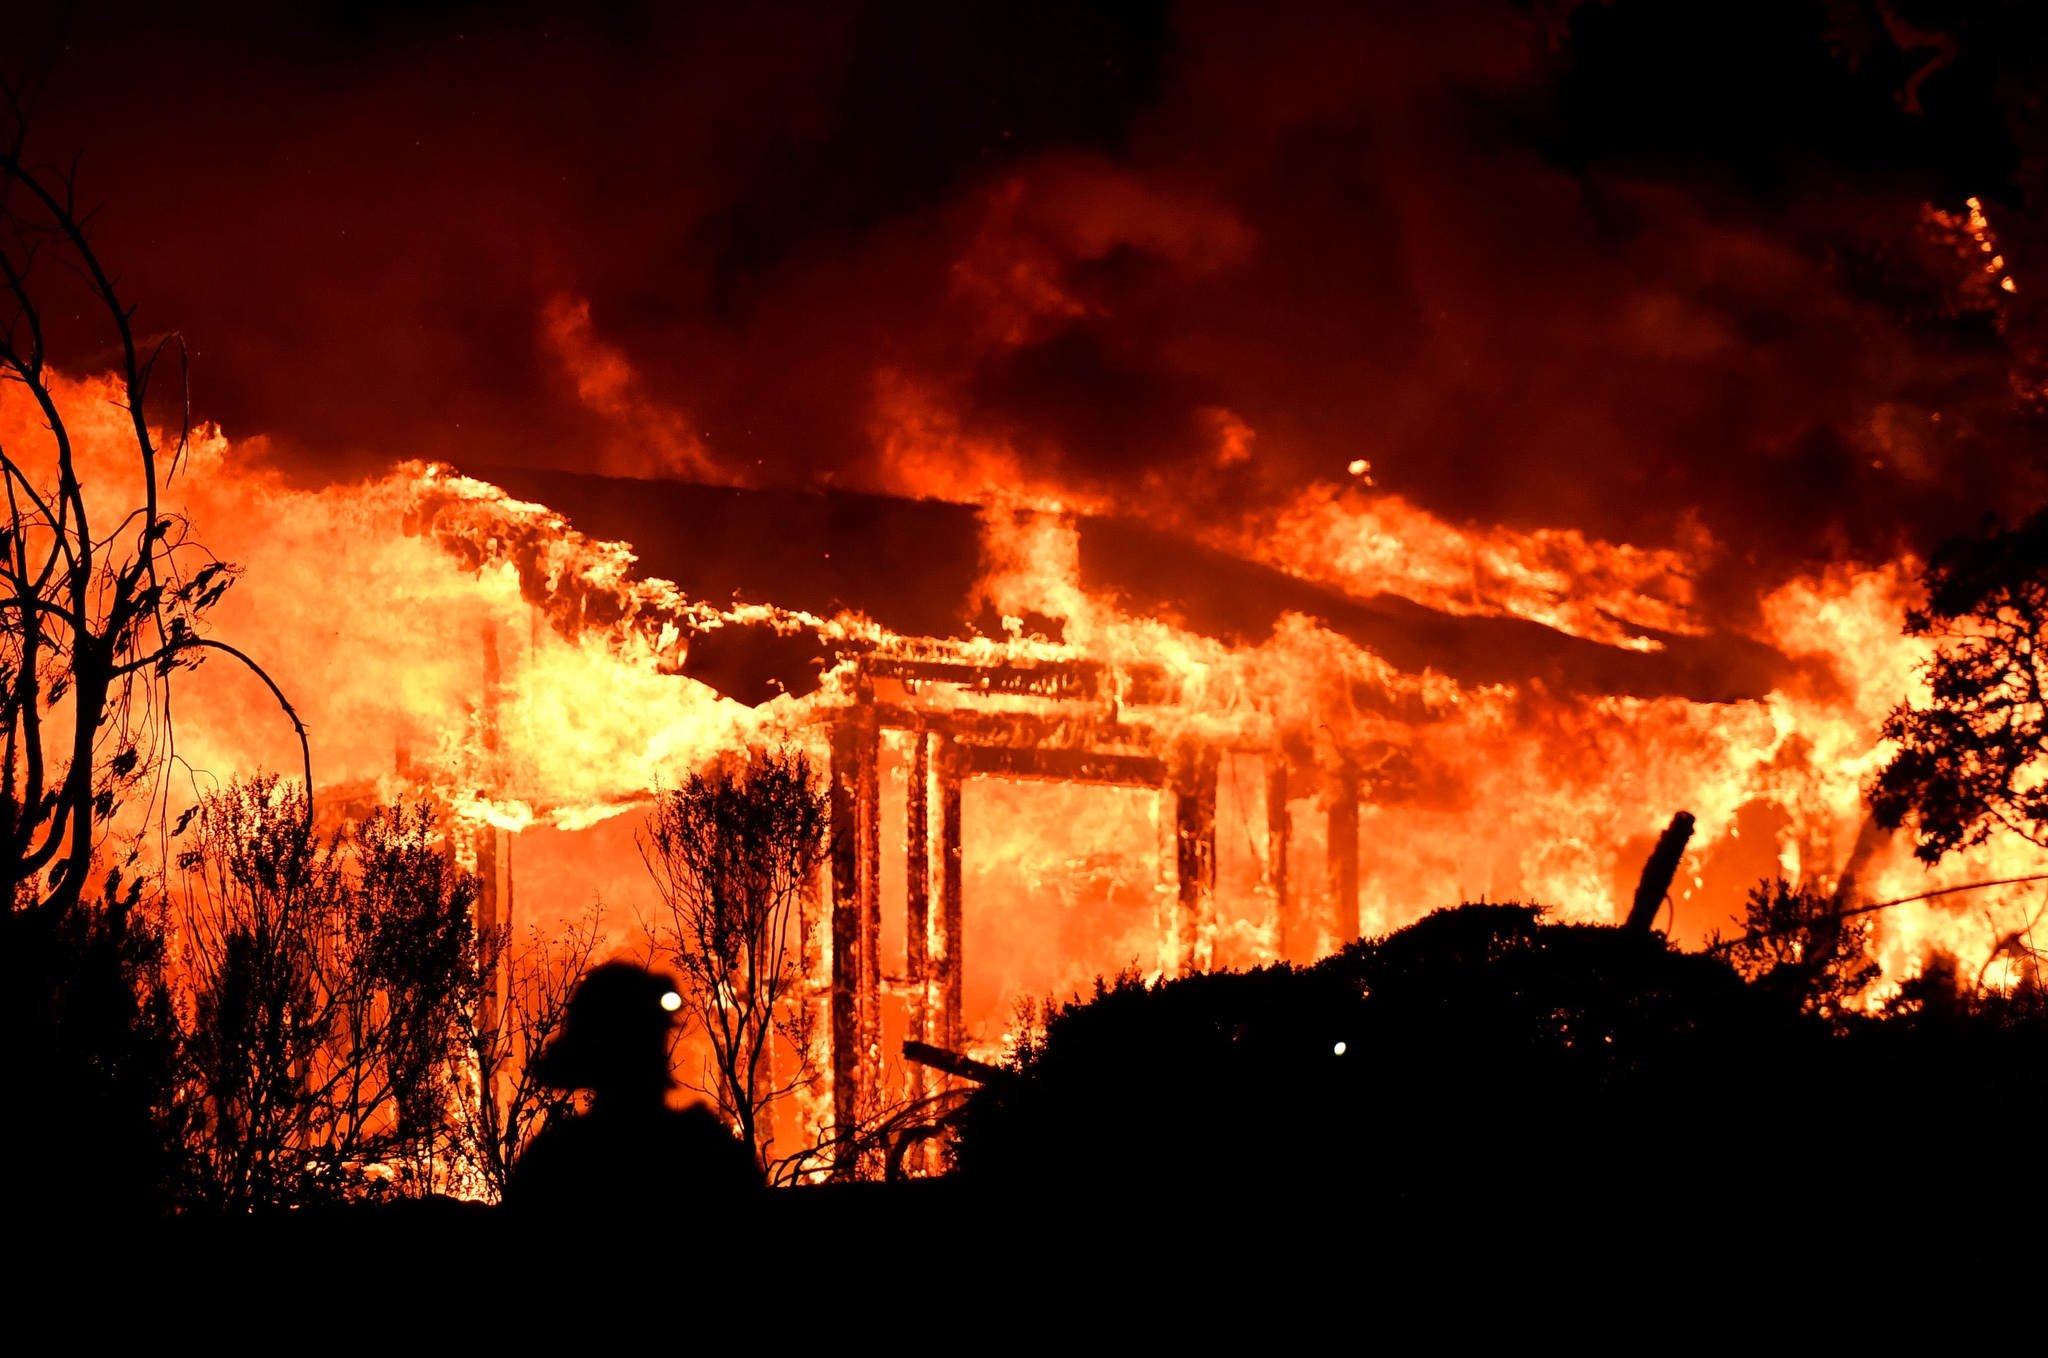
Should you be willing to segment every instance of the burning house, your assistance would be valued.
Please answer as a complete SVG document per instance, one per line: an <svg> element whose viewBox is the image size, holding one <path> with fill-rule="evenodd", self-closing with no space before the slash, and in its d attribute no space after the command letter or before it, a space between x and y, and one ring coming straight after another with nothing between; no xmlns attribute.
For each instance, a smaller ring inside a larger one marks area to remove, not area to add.
<svg viewBox="0 0 2048 1358"><path fill-rule="evenodd" d="M416 462L367 481L307 489L236 465L228 439L209 429L192 446L178 493L217 551L247 567L214 622L266 645L308 731L320 795L369 804L427 797L443 807L482 880L484 917L520 929L557 923L598 902L615 951L635 951L650 886L636 844L653 796L727 750L800 743L828 777L834 849L804 930L811 999L828 1075L781 1143L820 1140L930 1086L906 1041L986 1060L1003 1054L1024 1005L1085 993L1096 977L1308 960L1461 899L1534 899L1577 921L1620 921L1656 832L1679 809L1698 827L1660 926L1695 946L1727 922L1757 879L1777 874L1878 900L1924 890L1929 874L1869 825L1860 785L1883 758L1876 723L1911 683L1922 648L1897 631L1910 562L1795 577L1765 597L1749 632L1704 627L1688 595L1685 559L1570 535L1459 528L1390 496L1319 487L1259 544L1211 538L1129 512L998 495L979 505L828 491L759 490L493 467L487 480ZM212 670L180 699L177 758L194 795L252 768L293 769L297 743L253 679ZM1890 986L1942 951L1994 984L2023 961L2010 942L2026 901L2007 889L1967 913L1927 902L1879 915L1874 940ZM63 387L82 461L118 455L124 428L90 382ZM2022 875L2032 848L1996 842L1943 865L1936 883Z"/></svg>
<svg viewBox="0 0 2048 1358"><path fill-rule="evenodd" d="M653 796L729 750L794 741L825 771L836 833L804 941L830 1080L807 1125L841 1124L920 1086L903 1042L998 1056L1023 1004L1083 992L1097 976L1306 960L1460 900L1537 900L1572 921L1618 921L1658 831L1681 809L1697 827L1659 926L1692 948L1729 929L1765 877L1871 902L2038 871L2034 845L2000 838L1925 868L1870 823L1862 792L1886 761L1884 714L1923 690L1927 643L1900 635L1927 548L1987 512L2039 505L2044 328L2031 180L2042 133L2013 44L1895 24L1891 5L1784 6L1734 25L1712 4L1473 4L1413 7L1033 6L1015 13L828 6L784 15L656 5L616 22L387 7L392 46L319 10L205 35L175 10L40 46L84 52L75 80L51 82L37 146L87 148L98 248L156 325L189 325L201 429L161 488L202 549L241 569L206 624L263 664L304 723L316 793L336 806L426 798L445 809L495 922L546 925L598 903L614 950L632 950L649 883L635 840ZM264 684L209 664L160 728L161 819L241 773L297 770L301 747ZM1988 986L2012 983L2039 902L2013 886L1874 914L1880 1000L1940 953ZM135 434L96 348L52 310L51 385L92 494L129 506ZM0 440L28 447L54 423L14 387L0 388ZM222 72L163 99L163 70Z"/></svg>
<svg viewBox="0 0 2048 1358"><path fill-rule="evenodd" d="M511 568L525 598L559 630L605 629L690 691L708 690L740 711L727 740L799 739L829 768L833 851L808 930L812 986L829 1049L831 1125L854 1126L927 1087L927 1072L898 1058L906 1041L983 1059L1000 1056L1019 1002L1064 998L1123 968L1156 975L1282 959L1311 960L1349 939L1498 882L1402 900L1414 847L1382 838L1416 804L1463 797L1439 751L1469 693L1534 692L1565 710L1661 705L1698 715L1760 706L1794 662L1756 639L1654 632L1598 641L1524 618L1453 613L1389 593L1361 598L1164 533L1134 518L837 493L773 492L494 469L485 483L426 468L407 528L474 570ZM1062 851L1062 817L1118 821L1112 849L1061 866L1104 890L1033 890L1034 853ZM1610 900L1561 900L1584 918L1616 918L1637 838L1587 846L1610 870ZM562 570L562 545L649 543L596 579ZM492 652L484 679L502 684L503 660ZM495 716L485 726L494 754L503 739ZM1640 808L1645 831L1663 808Z"/></svg>

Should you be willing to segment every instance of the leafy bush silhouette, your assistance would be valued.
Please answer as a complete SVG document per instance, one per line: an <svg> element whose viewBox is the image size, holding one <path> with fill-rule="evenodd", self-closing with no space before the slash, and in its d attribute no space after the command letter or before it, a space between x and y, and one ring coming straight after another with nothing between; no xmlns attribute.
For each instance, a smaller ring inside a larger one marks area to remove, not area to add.
<svg viewBox="0 0 2048 1358"><path fill-rule="evenodd" d="M1181 1185L1207 1193L1259 1190L1293 1175L1292 1156L1313 1153L1314 1124L1327 1123L1347 1100L1343 1064L1362 1022L1360 997L1340 979L1278 965L1247 972L1216 972L1147 984L1130 973L1098 984L1092 1000L1053 1012L1042 1040L1022 1058L1015 1081L982 1090L966 1110L958 1150L958 1171L966 1179L1013 1180L1090 1192L1148 1194L1160 1186Z"/></svg>
<svg viewBox="0 0 2048 1358"><path fill-rule="evenodd" d="M1010 1080L981 1091L964 1117L957 1162L965 1179L1157 1200L1336 1194L1389 1203L1625 1192L1638 1145L1668 1158L1680 1142L1697 1149L1810 1109L1814 1059L1827 1031L1783 998L1751 989L1721 960L1677 951L1658 935L1550 921L1532 904L1471 904L1437 912L1398 933L1356 943L1309 969L1278 966L1145 983L1130 975L1099 984L1092 1000L1058 1011Z"/></svg>
<svg viewBox="0 0 2048 1358"><path fill-rule="evenodd" d="M1871 929L1869 918L1842 914L1827 893L1780 877L1763 880L1751 889L1744 908L1743 934L1724 941L1717 934L1712 944L1748 982L1792 996L1807 1010L1838 1026L1845 1022L1862 993L1880 978L1881 970L1869 952Z"/></svg>
<svg viewBox="0 0 2048 1358"><path fill-rule="evenodd" d="M24 910L0 914L0 1021L7 1036L0 1079L23 1102L6 1120L5 1153L12 1172L1 1208L16 1225L61 1221L96 1225L168 1212L189 1110L179 1095L178 1023L165 966L165 935L160 914L143 895L141 881L108 877L104 895L63 914Z"/></svg>

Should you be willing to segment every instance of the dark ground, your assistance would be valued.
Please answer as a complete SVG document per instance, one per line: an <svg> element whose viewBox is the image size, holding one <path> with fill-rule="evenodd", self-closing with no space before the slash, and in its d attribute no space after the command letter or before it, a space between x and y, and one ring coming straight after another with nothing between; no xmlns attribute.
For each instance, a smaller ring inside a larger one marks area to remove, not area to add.
<svg viewBox="0 0 2048 1358"><path fill-rule="evenodd" d="M1959 1166L1950 1191L1935 1191L1934 1174L1895 1174L1892 1187L1835 1172L1769 1175L1676 1199L1663 1188L1671 1167L1644 1163L1610 1181L1616 1191L1574 1207L1569 1183L1491 1196L1484 1188L1366 1202L1314 1194L1205 1206L1199 1195L1120 1204L982 1192L956 1182L833 1185L771 1193L754 1221L605 1221L578 1233L521 1229L492 1209L444 1202L299 1214L271 1221L157 1223L114 1237L51 1243L15 1271L27 1315L45 1334L70 1334L85 1349L124 1339L185 1335L217 1349L409 1349L441 1342L525 1351L672 1335L684 1345L750 1337L776 1350L913 1336L943 1347L1311 1344L1443 1349L1556 1342L1603 1349L1743 1336L1766 1348L1821 1341L1896 1350L1910 1335L1999 1343L2027 1334L2039 1316L2042 1236L2032 1189L1984 1193L1985 1166Z"/></svg>

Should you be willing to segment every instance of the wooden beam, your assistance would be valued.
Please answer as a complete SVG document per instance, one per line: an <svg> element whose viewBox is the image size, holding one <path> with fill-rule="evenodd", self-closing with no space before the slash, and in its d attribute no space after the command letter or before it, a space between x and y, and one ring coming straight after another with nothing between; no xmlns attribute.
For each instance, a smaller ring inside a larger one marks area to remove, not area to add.
<svg viewBox="0 0 2048 1358"><path fill-rule="evenodd" d="M874 708L878 725L884 729L940 732L975 744L1128 753L1148 753L1154 743L1149 733L1105 715L1099 708L1073 709L1051 714L967 708L928 709L900 703L878 702Z"/></svg>
<svg viewBox="0 0 2048 1358"><path fill-rule="evenodd" d="M1695 819L1689 812L1679 811L1674 816L1654 847L1643 868L1624 927L1639 932L1648 933L1667 895L1685 849L1694 830Z"/></svg>
<svg viewBox="0 0 2048 1358"><path fill-rule="evenodd" d="M927 1041L925 991L929 953L931 867L933 860L930 807L932 784L931 759L932 735L921 731L915 738L912 763L906 782L905 862L906 866L906 907L905 924L906 968L910 997L908 1024L910 1041Z"/></svg>
<svg viewBox="0 0 2048 1358"><path fill-rule="evenodd" d="M1114 667L1095 661L1018 662L987 664L964 660L870 657L861 662L862 673L871 678L892 679L908 683L946 685L979 693L1070 700L1114 699L1129 704L1154 705L1175 701L1179 690L1164 667L1153 665Z"/></svg>
<svg viewBox="0 0 2048 1358"><path fill-rule="evenodd" d="M903 1057L920 1067L929 1067L983 1084L1007 1084L1015 1078L1009 1070L970 1058L962 1054L921 1042L907 1041L902 1046Z"/></svg>
<svg viewBox="0 0 2048 1358"><path fill-rule="evenodd" d="M1216 799L1217 757L1214 751L1195 746L1184 746L1177 756L1172 776L1175 807L1178 914L1177 919L1179 967L1183 974L1208 968L1213 958L1213 905L1216 859Z"/></svg>
<svg viewBox="0 0 2048 1358"><path fill-rule="evenodd" d="M1023 748L962 743L957 747L968 774L1158 788L1168 780L1165 762L1155 757L1099 753L1083 750Z"/></svg>

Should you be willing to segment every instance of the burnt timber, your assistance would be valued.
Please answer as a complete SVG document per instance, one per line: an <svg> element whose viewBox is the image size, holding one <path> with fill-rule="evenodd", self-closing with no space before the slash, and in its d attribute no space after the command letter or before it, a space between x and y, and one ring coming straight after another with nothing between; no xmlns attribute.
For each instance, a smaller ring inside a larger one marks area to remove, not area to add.
<svg viewBox="0 0 2048 1358"><path fill-rule="evenodd" d="M1167 794L1173 807L1174 953L1181 973L1210 965L1216 887L1218 758L1226 748L1263 755L1266 766L1268 849L1261 876L1277 906L1282 937L1309 938L1320 924L1342 939L1358 933L1357 778L1337 778L1328 799L1331 863L1321 922L1297 917L1299 901L1288 889L1285 859L1291 836L1289 759L1278 747L1162 741L1122 697L1137 692L1164 709L1178 698L1163 672L1133 677L1104 665L863 657L844 681L848 702L833 711L829 741L833 842L830 899L829 1023L834 1124L843 1129L867 1126L883 1112L881 1016L884 992L893 985L906 1001L908 1042L958 1053L967 1042L962 980L969 944L962 934L961 786L970 777L1037 779L1139 788ZM905 837L904 968L900 984L884 980L880 853L885 832ZM905 732L911 741L901 825L882 826L880 759L884 731ZM951 1076L916 1065L908 1074L911 1098L922 1098ZM1035 704L1028 712L984 706L994 695L1028 696Z"/></svg>

